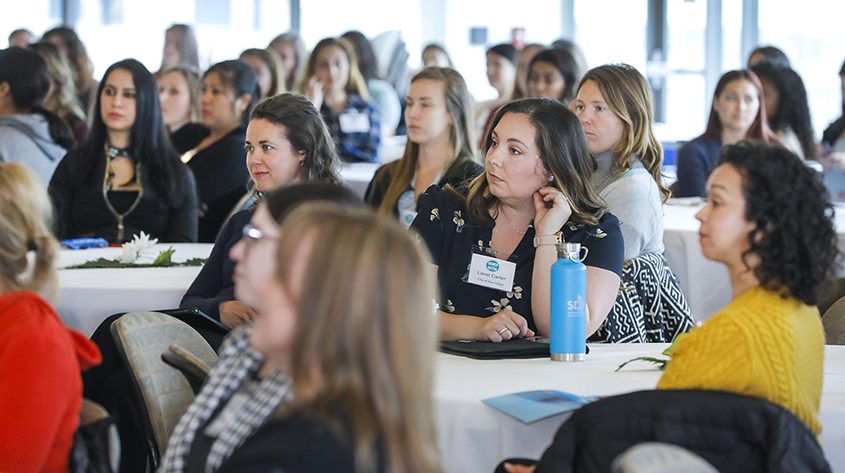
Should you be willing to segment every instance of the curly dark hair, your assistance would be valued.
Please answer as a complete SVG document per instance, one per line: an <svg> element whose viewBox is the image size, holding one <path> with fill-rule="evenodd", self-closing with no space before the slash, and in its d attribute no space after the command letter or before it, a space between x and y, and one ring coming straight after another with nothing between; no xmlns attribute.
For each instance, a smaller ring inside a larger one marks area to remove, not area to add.
<svg viewBox="0 0 845 473"><path fill-rule="evenodd" d="M772 62L763 61L750 68L762 81L766 80L772 84L778 91L780 98L779 106L774 115L769 121L769 125L774 131L779 132L789 127L797 136L806 159L814 159L816 154L814 134L805 86L799 74L792 69Z"/></svg>
<svg viewBox="0 0 845 473"><path fill-rule="evenodd" d="M743 177L743 194L746 201L746 219L756 226L748 235L750 247L743 255L743 261L753 254L761 259L754 272L762 287L799 300L809 305L815 305L828 284L834 280L841 255L837 245L838 239L834 224L834 210L827 190L819 176L788 151L778 146L748 140L722 148L721 163L733 166Z"/></svg>

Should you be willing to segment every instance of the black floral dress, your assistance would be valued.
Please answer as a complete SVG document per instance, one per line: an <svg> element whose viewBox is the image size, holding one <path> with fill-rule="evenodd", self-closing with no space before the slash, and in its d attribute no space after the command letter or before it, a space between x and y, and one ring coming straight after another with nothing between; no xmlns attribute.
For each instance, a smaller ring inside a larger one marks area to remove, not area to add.
<svg viewBox="0 0 845 473"><path fill-rule="evenodd" d="M431 252L434 264L438 266L439 300L440 310L445 312L486 317L508 308L526 319L530 328L537 332L531 309L531 288L535 249L533 245L534 233L533 224L529 225L526 233L508 260L516 264L513 288L510 292L485 287L468 282L468 271L473 253L496 256L491 248L493 226L481 226L469 220L465 205L444 193L442 189L434 184L419 199L419 212L411 227L416 230ZM584 265L601 268L621 275L622 269L624 245L617 218L606 212L595 227L568 222L561 228L566 242L577 242L589 249Z"/></svg>

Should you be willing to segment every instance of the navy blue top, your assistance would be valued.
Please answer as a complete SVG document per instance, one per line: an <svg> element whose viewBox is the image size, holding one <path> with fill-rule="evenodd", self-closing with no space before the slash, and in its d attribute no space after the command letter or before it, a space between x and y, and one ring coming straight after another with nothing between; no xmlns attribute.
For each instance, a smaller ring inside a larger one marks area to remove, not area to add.
<svg viewBox="0 0 845 473"><path fill-rule="evenodd" d="M225 223L218 234L211 252L206 262L180 302L179 308L197 308L215 319L220 320L219 305L223 302L236 299L234 293L233 273L235 264L229 257L230 249L241 239L243 226L251 219L252 209L247 209L236 213Z"/></svg>
<svg viewBox="0 0 845 473"><path fill-rule="evenodd" d="M486 317L508 308L525 318L531 330L537 331L531 308L531 291L535 250L533 243L535 233L532 223L508 260L517 264L512 291L508 292L468 283L468 271L473 253L483 252L491 248L493 226L482 226L470 220L465 205L446 194L440 187L433 185L419 198L419 212L412 225L431 252L434 264L438 266L439 300L440 310L445 312ZM566 242L577 242L590 250L583 264L612 271L621 277L623 260L624 244L617 217L607 212L600 219L598 225L590 226L568 222L561 228Z"/></svg>
<svg viewBox="0 0 845 473"><path fill-rule="evenodd" d="M673 191L674 197L692 197L697 196L706 197L706 181L710 173L718 164L722 144L720 138L698 137L682 146L678 152L677 159L677 180Z"/></svg>
<svg viewBox="0 0 845 473"><path fill-rule="evenodd" d="M346 109L338 115L334 115L324 101L320 110L322 116L335 143L338 155L343 161L352 162L378 162L381 133L380 117L379 112L375 105L356 94L348 94ZM341 129L340 116L347 113L364 115L369 123L369 128L364 131L345 131Z"/></svg>

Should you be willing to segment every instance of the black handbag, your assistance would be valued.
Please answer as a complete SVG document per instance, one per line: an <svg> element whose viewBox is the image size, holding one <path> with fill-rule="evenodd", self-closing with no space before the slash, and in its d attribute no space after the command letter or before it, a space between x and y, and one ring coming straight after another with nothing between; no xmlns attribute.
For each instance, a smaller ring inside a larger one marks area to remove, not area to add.
<svg viewBox="0 0 845 473"><path fill-rule="evenodd" d="M113 420L109 415L90 422L81 422L74 436L74 440L69 459L69 473L114 473L112 466L112 457L118 454L112 452L112 444L117 446L118 442L111 442L117 435Z"/></svg>

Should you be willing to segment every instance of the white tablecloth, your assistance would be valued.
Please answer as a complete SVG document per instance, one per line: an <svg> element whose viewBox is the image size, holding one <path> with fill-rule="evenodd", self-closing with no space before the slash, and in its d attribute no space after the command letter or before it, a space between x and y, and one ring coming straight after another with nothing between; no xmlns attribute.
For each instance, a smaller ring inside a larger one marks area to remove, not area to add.
<svg viewBox="0 0 845 473"><path fill-rule="evenodd" d="M606 396L654 388L662 372L645 363L633 363L619 372L613 372L619 364L636 356L658 356L667 344L631 344L605 345L593 344L587 361L580 363L552 362L544 359L526 360L502 360L480 361L441 353L437 355L437 384L435 392L436 411L440 450L445 473L491 473L499 462L508 457L539 458L568 414L564 414L526 425L482 403L482 399L517 392L544 389L558 390L577 394ZM823 425L821 441L834 472L845 472L845 400L845 346L827 346L820 417Z"/></svg>
<svg viewBox="0 0 845 473"><path fill-rule="evenodd" d="M189 267L96 269L61 269L59 273L60 299L57 309L65 324L90 336L103 320L110 315L121 312L176 308L185 292L200 271L201 266ZM121 248L101 248L84 250L62 250L59 264L61 268L102 257L114 259L121 253ZM208 258L213 244L158 244L149 253L154 258L160 251L172 246L176 249L172 260L178 262L193 258Z"/></svg>
<svg viewBox="0 0 845 473"><path fill-rule="evenodd" d="M703 322L727 304L731 298L731 288L727 270L724 265L707 260L702 254L698 236L699 223L694 217L703 204L691 205L678 205L666 204L664 208L664 242L667 259L673 272L679 277L681 288L685 295L696 320ZM835 221L839 240L839 249L845 251L845 207L837 205ZM845 269L840 268L840 277L845 275Z"/></svg>
<svg viewBox="0 0 845 473"><path fill-rule="evenodd" d="M401 158L404 151L406 140L406 136L402 135L383 138L380 153L380 163L343 163L340 169L340 173L344 183L346 185L358 195L363 198L365 192L377 169L382 165Z"/></svg>

